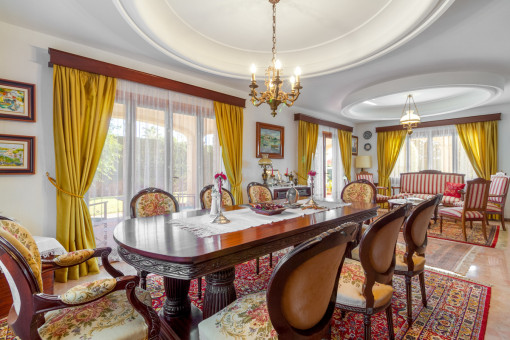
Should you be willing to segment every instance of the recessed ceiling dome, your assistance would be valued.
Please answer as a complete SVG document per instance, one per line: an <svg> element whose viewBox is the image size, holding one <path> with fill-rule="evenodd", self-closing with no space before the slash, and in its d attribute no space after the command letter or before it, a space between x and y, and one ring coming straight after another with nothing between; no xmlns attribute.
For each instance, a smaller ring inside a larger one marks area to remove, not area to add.
<svg viewBox="0 0 510 340"><path fill-rule="evenodd" d="M304 77L318 76L350 68L371 60L398 47L431 25L455 0L325 0L321 1L297 0L282 0L276 5L277 54L288 74L298 65L302 68ZM136 32L152 45L169 56L192 67L215 74L237 78L249 78L249 66L253 63L259 66L260 76L271 60L272 8L268 0L216 0L212 1L194 0L156 0L148 2L144 0L113 0L119 11Z"/></svg>
<svg viewBox="0 0 510 340"><path fill-rule="evenodd" d="M478 72L449 72L420 75L398 79L374 85L348 95L343 102L342 116L358 120L398 120L401 115L407 96L412 94L421 117L434 116L469 109L484 104L500 95L504 91L505 78L495 74Z"/></svg>

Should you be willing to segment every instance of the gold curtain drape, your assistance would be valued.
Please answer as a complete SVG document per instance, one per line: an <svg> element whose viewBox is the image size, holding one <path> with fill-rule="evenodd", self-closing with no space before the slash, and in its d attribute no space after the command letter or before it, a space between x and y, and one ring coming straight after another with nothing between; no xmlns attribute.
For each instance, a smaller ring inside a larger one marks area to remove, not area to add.
<svg viewBox="0 0 510 340"><path fill-rule="evenodd" d="M298 130L298 180L299 184L303 185L307 184L307 175L311 168L311 164L315 153L318 140L318 125L313 123L307 122L300 120Z"/></svg>
<svg viewBox="0 0 510 340"><path fill-rule="evenodd" d="M456 126L461 142L473 168L478 176L487 180L490 180L490 175L497 173L498 155L498 121L488 121L484 122L457 124Z"/></svg>
<svg viewBox="0 0 510 340"><path fill-rule="evenodd" d="M232 187L232 191L236 204L243 204L242 183L242 161L243 139L243 109L244 108L214 101L214 106L219 139L220 144L222 147L222 157L225 167L227 177Z"/></svg>
<svg viewBox="0 0 510 340"><path fill-rule="evenodd" d="M83 198L91 184L98 165L108 130L114 103L117 79L60 66L54 64L53 85L53 119L56 177L57 195L57 220L56 233L57 239L67 251L95 248L95 241L92 223L88 208ZM90 273L95 273L99 272L98 264L95 258L82 264L67 269L63 269L56 272L56 281L65 282L69 279L77 279Z"/></svg>
<svg viewBox="0 0 510 340"><path fill-rule="evenodd" d="M350 183L351 180L351 173L352 151L352 132L347 131L343 130L338 130L338 136L339 144L345 175Z"/></svg>
<svg viewBox="0 0 510 340"><path fill-rule="evenodd" d="M377 138L377 148L378 170L379 177L378 180L378 185L390 189L390 182L389 177L395 165L405 140L407 133L406 129L393 131L379 132Z"/></svg>

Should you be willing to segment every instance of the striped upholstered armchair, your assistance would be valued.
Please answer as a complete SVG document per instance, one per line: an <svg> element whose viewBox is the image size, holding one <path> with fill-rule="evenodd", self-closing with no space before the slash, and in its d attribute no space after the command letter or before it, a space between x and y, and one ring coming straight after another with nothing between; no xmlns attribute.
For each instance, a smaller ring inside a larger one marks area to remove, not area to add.
<svg viewBox="0 0 510 340"><path fill-rule="evenodd" d="M491 176L491 184L489 190L488 202L487 207L487 213L493 215L499 215L503 230L506 230L505 224L504 213L505 205L509 187L510 177L501 172L499 172Z"/></svg>

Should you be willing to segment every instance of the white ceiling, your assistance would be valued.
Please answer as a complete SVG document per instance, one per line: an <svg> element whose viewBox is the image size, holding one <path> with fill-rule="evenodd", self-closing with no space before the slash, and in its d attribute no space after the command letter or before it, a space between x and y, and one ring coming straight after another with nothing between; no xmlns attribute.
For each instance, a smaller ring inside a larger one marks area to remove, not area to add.
<svg viewBox="0 0 510 340"><path fill-rule="evenodd" d="M510 0L337 0L306 1L302 0L282 0L277 6L277 49L287 75L297 64L303 68L302 93L295 105L296 112L302 108L356 121L398 118L401 107L396 116L384 114L364 114L363 107L354 114L349 114L348 106L364 101L372 110L391 111L398 107L399 93L403 107L407 91L423 89L409 83L409 88L396 88L391 94L384 90L384 84L406 83L401 79L435 78L431 74L437 75L438 83L427 86L421 98L428 103L448 98L448 105L436 105L430 115L456 111L473 106L510 103L510 45L508 41ZM110 0L44 0L0 0L0 21L24 27L143 61L163 66L248 93L250 63L256 62L261 76L270 59L271 37L271 6L267 0ZM476 87L463 92L465 85L451 80L446 88L443 80L454 74L463 74L467 72L482 74ZM473 93L480 88L493 88L492 80L498 83L495 91ZM420 95L415 95L416 105L420 107ZM479 98L468 103L470 97Z"/></svg>

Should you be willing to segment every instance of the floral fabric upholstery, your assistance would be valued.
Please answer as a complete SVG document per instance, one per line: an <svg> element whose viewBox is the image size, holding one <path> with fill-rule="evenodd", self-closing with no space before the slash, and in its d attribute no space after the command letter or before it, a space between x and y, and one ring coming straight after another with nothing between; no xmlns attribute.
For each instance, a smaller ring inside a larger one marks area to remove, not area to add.
<svg viewBox="0 0 510 340"><path fill-rule="evenodd" d="M204 207L205 209L209 209L211 208L212 198L212 189L208 190L206 190L203 194L203 198L202 196ZM222 206L232 206L233 202L231 196L226 191L222 190Z"/></svg>
<svg viewBox="0 0 510 340"><path fill-rule="evenodd" d="M0 236L4 237L9 242L21 253L30 267L37 281L39 288L41 293L43 289L41 259L37 245L30 233L30 232L16 222L7 220L0 220Z"/></svg>
<svg viewBox="0 0 510 340"><path fill-rule="evenodd" d="M404 262L404 258L406 251L406 245L404 244L397 243L396 248L396 263L395 270L400 271L408 271L408 267L406 263ZM416 271L423 270L425 266L425 257L421 256L419 256L415 253L412 258L413 259L414 267L414 271Z"/></svg>
<svg viewBox="0 0 510 340"><path fill-rule="evenodd" d="M145 217L161 215L168 214L176 211L175 205L172 199L166 195L161 193L147 193L138 198L136 205L136 217Z"/></svg>
<svg viewBox="0 0 510 340"><path fill-rule="evenodd" d="M251 186L248 193L250 197L251 203L258 203L263 202L272 201L272 195L270 190L264 186L254 185L255 186Z"/></svg>
<svg viewBox="0 0 510 340"><path fill-rule="evenodd" d="M365 279L365 276L363 268L360 262L346 258L343 265L338 288L336 301L338 304L362 308L366 308L366 301L363 295L363 287ZM391 285L381 284L376 282L373 287L372 290L374 297L374 308L376 308L384 305L390 301L393 293L393 289Z"/></svg>
<svg viewBox="0 0 510 340"><path fill-rule="evenodd" d="M56 257L53 261L57 264L64 267L69 266L75 265L76 264L81 263L91 258L94 253L94 250L88 249L82 249L84 250L80 250L67 253Z"/></svg>
<svg viewBox="0 0 510 340"><path fill-rule="evenodd" d="M462 218L463 211L463 207L454 207L450 208L446 208L439 211L439 215L441 216L450 217L458 219ZM466 211L465 213L466 219L483 219L483 215L481 212L475 211Z"/></svg>
<svg viewBox="0 0 510 340"><path fill-rule="evenodd" d="M364 202L368 203L372 202L374 194L373 188L369 185L361 183L352 182L344 188L343 195L342 193L342 198L344 202Z"/></svg>
<svg viewBox="0 0 510 340"><path fill-rule="evenodd" d="M113 278L108 279L104 279L85 283L85 284L75 286L60 296L61 301L67 304L79 304L88 302L105 295L113 290L116 286L117 280Z"/></svg>
<svg viewBox="0 0 510 340"><path fill-rule="evenodd" d="M199 335L201 340L214 339L278 339L277 334L273 327L269 318L266 301L266 292L263 291L252 294L246 295L238 299L220 311L199 324Z"/></svg>
<svg viewBox="0 0 510 340"><path fill-rule="evenodd" d="M143 318L132 306L129 302L126 295L126 291L123 290L112 293L96 301L84 305L62 309L45 313L45 318L46 322L37 330L42 339L53 340L58 340L81 339L87 340L96 339L147 339L148 335L148 328ZM151 306L152 302L150 294L146 291L136 288L137 297L147 306Z"/></svg>

